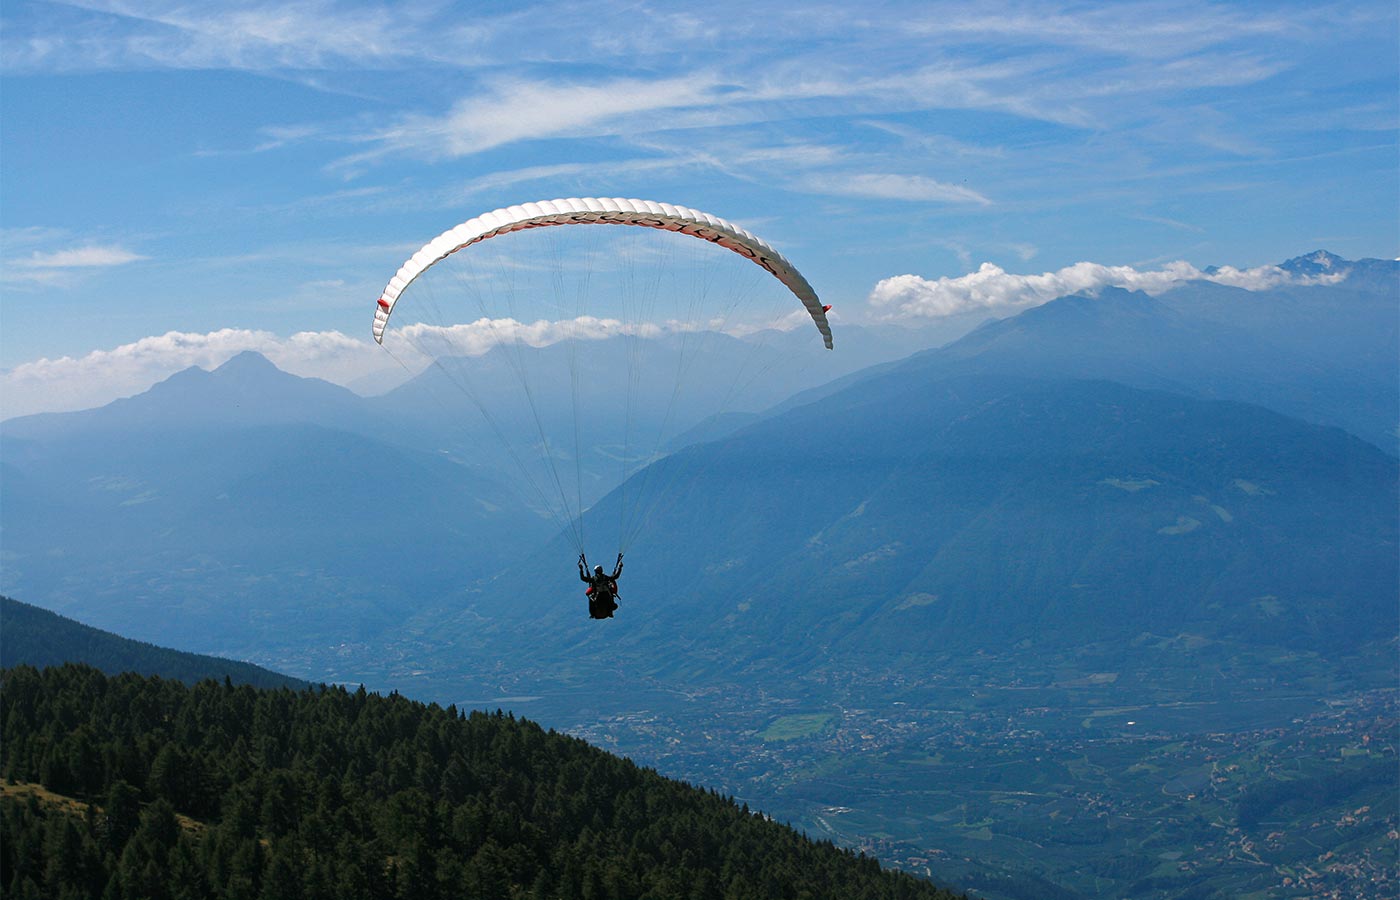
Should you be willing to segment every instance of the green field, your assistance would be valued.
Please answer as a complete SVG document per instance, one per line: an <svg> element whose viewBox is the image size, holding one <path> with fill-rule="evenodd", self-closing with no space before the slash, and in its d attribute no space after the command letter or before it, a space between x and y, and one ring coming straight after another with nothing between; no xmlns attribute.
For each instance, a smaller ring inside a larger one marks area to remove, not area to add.
<svg viewBox="0 0 1400 900"><path fill-rule="evenodd" d="M836 717L835 713L806 713L787 715L780 717L770 724L759 736L765 742L798 740L820 734Z"/></svg>

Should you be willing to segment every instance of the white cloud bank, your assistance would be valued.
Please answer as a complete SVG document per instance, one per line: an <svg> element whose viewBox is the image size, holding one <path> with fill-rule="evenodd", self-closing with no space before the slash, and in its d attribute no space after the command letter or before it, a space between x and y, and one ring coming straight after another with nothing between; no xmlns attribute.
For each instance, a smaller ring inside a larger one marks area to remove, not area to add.
<svg viewBox="0 0 1400 900"><path fill-rule="evenodd" d="M539 319L531 322L522 322L512 318L493 319L484 317L469 323L442 325L414 323L396 328L394 336L400 349L394 354L410 368L426 364L429 357L455 355L480 356L498 347L520 345L538 348L564 341L593 341L625 336L650 340L683 333L718 332L739 338L768 330L787 332L811 325L810 315L801 306L772 320L719 317L708 320L623 321L619 319L589 316L560 320Z"/></svg>
<svg viewBox="0 0 1400 900"><path fill-rule="evenodd" d="M617 319L584 316L569 320L521 322L512 318L493 319L485 317L469 323L449 325L434 325L415 323L398 328L395 335L396 339L411 346L416 360L432 355L455 355L480 356L499 346L524 345L539 348L565 340L598 340L629 334L644 337L657 337L667 332L667 326L648 323L629 324Z"/></svg>
<svg viewBox="0 0 1400 900"><path fill-rule="evenodd" d="M238 353L253 350L266 356L278 367L293 374L346 384L395 364L375 346L337 332L301 332L286 338L264 331L225 329L205 334L174 332L146 338L108 350L97 350L80 357L45 358L19 365L0 375L0 419L40 412L57 412L91 408L141 392L174 373L193 366L213 370Z"/></svg>
<svg viewBox="0 0 1400 900"><path fill-rule="evenodd" d="M1190 281L1205 281L1256 291L1284 284L1310 284L1335 283L1345 278L1345 272L1316 276L1300 276L1273 265L1242 269L1226 266L1207 272L1181 260L1146 272L1129 266L1109 266L1084 261L1058 270L1035 275L1009 273L993 263L983 263L977 271L963 276L926 279L909 273L880 280L868 295L868 302L879 317L886 320L938 318L979 311L994 315L1006 315L1065 296L1082 293L1096 294L1105 287L1116 287L1157 295Z"/></svg>
<svg viewBox="0 0 1400 900"><path fill-rule="evenodd" d="M409 324L394 329L391 351L337 331L303 332L284 337L265 331L226 329L204 334L173 331L79 357L42 358L0 373L0 420L41 412L63 412L92 408L145 391L158 382L193 365L211 371L245 350L261 353L282 370L298 376L320 378L370 395L386 392L423 370L434 355L482 355L497 347L521 344L538 348L566 340L599 340L628 335L647 339L711 329L739 337L766 329L791 330L811 321L801 308L774 321L743 322L739 320L634 322L588 316L568 320L521 322L507 317L450 325Z"/></svg>

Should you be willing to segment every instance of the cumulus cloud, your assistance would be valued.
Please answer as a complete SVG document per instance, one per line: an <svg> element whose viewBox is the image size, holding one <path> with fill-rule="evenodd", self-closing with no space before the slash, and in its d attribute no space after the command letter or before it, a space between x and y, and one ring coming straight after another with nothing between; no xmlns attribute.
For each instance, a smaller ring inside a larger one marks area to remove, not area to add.
<svg viewBox="0 0 1400 900"><path fill-rule="evenodd" d="M939 318L975 311L1005 315L1061 297L1082 293L1096 294L1106 287L1117 287L1156 295L1190 281L1205 281L1256 291L1284 284L1336 283L1345 277L1345 272L1316 276L1300 276L1273 265L1246 269L1227 267L1205 271L1183 261L1174 261L1157 270L1143 271L1130 266L1108 266L1084 261L1058 270L1035 275L1009 273L993 263L983 263L977 271L963 276L926 279L909 273L880 280L871 291L867 302L884 319Z"/></svg>
<svg viewBox="0 0 1400 900"><path fill-rule="evenodd" d="M523 345L538 348L565 341L596 341L625 336L650 340L683 333L716 332L740 339L766 331L786 332L811 326L810 313L800 307L772 318L717 317L707 320L624 321L614 318L587 316L558 320L541 319L524 323L513 318L481 318L473 322L447 325L413 323L394 328L395 354L409 368L425 365L434 356L480 356L502 346Z"/></svg>
<svg viewBox="0 0 1400 900"><path fill-rule="evenodd" d="M289 373L346 384L386 366L386 361L375 346L337 332L301 332L285 338L266 331L224 329L206 334L178 332L149 337L111 349L96 350L80 357L44 358L16 366L0 376L0 394L5 418L39 412L68 411L95 407L143 391L172 374L195 365L212 370L240 352L251 350L261 353Z"/></svg>
<svg viewBox="0 0 1400 900"><path fill-rule="evenodd" d="M373 384L372 394L389 390L425 369L435 356L479 356L501 346L543 347L565 340L588 341L627 336L651 339L679 333L714 330L740 337L769 328L789 330L808 318L802 309L775 322L754 322L734 320L635 322L589 316L563 320L478 319L474 322L448 325L409 324L394 329L388 350L337 331L301 332L285 337L266 331L227 328L209 333L170 332L77 357L42 358L0 373L0 418L93 408L144 391L173 374L193 366L212 370L243 351L257 351L286 372L304 377L315 377L353 388Z"/></svg>
<svg viewBox="0 0 1400 900"><path fill-rule="evenodd" d="M395 338L411 346L420 359L445 355L480 356L498 347L519 344L539 348L566 340L590 341L622 336L653 338L704 328L700 323L672 321L659 322L625 322L619 319L583 316L572 319L558 320L539 319L532 322L521 322L512 318L482 318L469 323L446 325L415 323L395 329Z"/></svg>

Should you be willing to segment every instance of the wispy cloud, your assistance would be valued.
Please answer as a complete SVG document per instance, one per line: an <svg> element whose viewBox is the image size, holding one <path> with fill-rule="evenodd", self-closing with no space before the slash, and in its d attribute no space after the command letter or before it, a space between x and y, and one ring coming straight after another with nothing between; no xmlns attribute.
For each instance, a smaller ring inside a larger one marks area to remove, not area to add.
<svg viewBox="0 0 1400 900"><path fill-rule="evenodd" d="M943 110L996 113L1084 132L1131 128L1164 145L1187 140L1224 153L1257 157L1268 149L1226 118L1210 121L1211 110L1201 110L1183 129L1175 106L1161 100L1193 90L1253 84L1273 77L1294 62L1285 54L1233 48L1230 34L1290 35L1285 19L1264 26L1251 17L1226 16L1213 27L1179 24L1155 5L1139 5L1131 12L1070 11L1054 4L1033 4L972 21L964 15L947 28L934 27L945 15L929 16L927 59L871 66L896 44L907 54L908 36L885 18L846 15L831 7L804 25L789 23L782 50L735 65L762 46L762 34L735 28L697 29L701 43L674 54L674 63L645 76L598 74L596 69L523 66L509 77L494 75L473 82L471 93L440 113L407 112L385 125L321 137L361 146L331 165L331 170L354 176L396 157L455 161L521 142L608 140L612 154L664 154L678 164L705 160L742 179L751 174L729 154L741 129L754 141L788 121L786 145L768 145L781 156L763 180L795 191L884 199L991 206L987 191L946 176L954 160L1013 161L1006 146L983 149L953 137L871 119ZM840 124L855 116L903 142L902 152L874 153ZM987 56L985 38L1022 34L1033 47L1023 54ZM1119 47L1110 26L1125 28L1150 49ZM822 34L843 34L845 47L821 56L831 45L804 43ZM821 146L827 157L819 160L806 151ZM1033 27L1042 20L1050 23L1042 34Z"/></svg>
<svg viewBox="0 0 1400 900"><path fill-rule="evenodd" d="M431 159L455 159L524 140L609 135L635 131L655 131L672 126L660 113L713 106L719 82L710 75L692 75L660 80L614 79L593 83L507 80L459 101L444 115L409 114L389 127L363 136L360 141L374 145L374 149L347 158L340 165L356 166L385 154L406 154Z"/></svg>
<svg viewBox="0 0 1400 900"><path fill-rule="evenodd" d="M835 195L897 200L965 204L988 206L993 202L978 192L962 186L943 183L924 176L881 173L855 173L846 175L812 175L802 181L803 187L814 192Z"/></svg>
<svg viewBox="0 0 1400 900"><path fill-rule="evenodd" d="M342 160L337 166L353 170L373 160L402 154L428 159L458 159L522 141L614 137L634 146L645 145L647 136L663 133L687 134L689 152L730 138L725 129L842 113L881 114L936 109L988 109L1081 127L1093 124L1092 117L1068 103L1024 94L1017 85L1035 69L1027 64L939 64L895 75L843 70L839 64L816 66L806 58L802 64L775 64L739 73L697 67L659 77L518 76L481 82L443 114L405 113L388 126L371 129L347 139L371 147Z"/></svg>
<svg viewBox="0 0 1400 900"><path fill-rule="evenodd" d="M1269 10L1233 8L1227 5L1205 6L1183 2L1122 3L1069 7L1060 3L982 3L974 8L961 4L933 4L905 25L911 33L932 37L965 36L969 39L992 39L1036 45L1051 44L1138 58L1161 58L1195 53L1248 36L1271 36L1297 32L1300 12L1325 25L1326 15L1321 9L1278 11L1271 15Z"/></svg>
<svg viewBox="0 0 1400 900"><path fill-rule="evenodd" d="M12 265L34 269L88 268L120 265L147 258L118 246L86 246L47 253L34 253L23 259L11 261Z"/></svg>
<svg viewBox="0 0 1400 900"><path fill-rule="evenodd" d="M260 151L317 141L356 147L327 166L338 175L357 176L396 157L441 161L466 158L517 143L604 137L635 154L653 152L646 136L666 132L687 134L669 150L692 160L716 145L733 126L795 122L793 134L822 132L823 122L944 110L986 111L1088 131L1132 126L1231 153L1256 156L1266 147L1231 121L1184 130L1170 120L1177 106L1161 100L1194 90L1259 83L1297 63L1288 48L1335 25L1335 12L1291 7L1264 13L1173 0L1085 7L1044 0L998 3L972 11L961 3L891 4L877 14L839 4L815 4L800 18L762 17L720 2L701 11L639 4L589 7L546 0L508 11L471 14L436 3L380 4L322 0L244 3L226 9L176 0L75 0L86 15L6 24L3 53L8 71L162 67L245 70L285 76L290 71L345 91L347 79L326 74L429 64L462 75L439 83L464 85L455 100L436 90L414 100L411 112L329 122L280 123L263 130ZM806 180L798 170L787 182L796 191L826 184L836 194L986 205L987 194L935 170L911 171L891 159L856 162ZM967 153L968 143L936 134L923 137L921 164ZM850 147L859 142L839 126L826 132ZM793 146L791 165L814 172ZM989 41L1017 52L988 52ZM892 134L911 132L903 125L886 125ZM888 172L907 172L901 185Z"/></svg>
<svg viewBox="0 0 1400 900"><path fill-rule="evenodd" d="M1313 277L1296 275L1274 265L1245 269L1223 267L1206 271L1179 260L1147 272L1130 266L1109 266L1084 261L1052 272L1031 275L1010 273L993 263L983 263L977 271L963 276L928 279L910 274L881 279L872 290L867 300L879 317L887 320L939 318L975 311L1006 315L1068 295L1085 293L1094 294L1109 286L1157 295L1191 281L1205 281L1257 291L1288 283L1304 284L1333 283L1345 277L1345 272Z"/></svg>
<svg viewBox="0 0 1400 900"><path fill-rule="evenodd" d="M70 237L53 228L6 229L3 236L5 255L0 271L0 282L14 287L70 284L83 272L110 268L148 259L120 244L87 242L74 245ZM50 247L55 244L71 244L57 249L32 249L37 245Z"/></svg>
<svg viewBox="0 0 1400 900"><path fill-rule="evenodd" d="M86 71L156 67L177 69L298 70L384 65L420 56L426 51L415 41L424 22L412 7L361 5L315 0L311 2L254 2L230 6L164 1L136 3L119 0L71 0L63 6L84 10L92 15L49 17L23 27L11 26L4 43L8 71ZM459 24L452 33L470 43L471 29Z"/></svg>
<svg viewBox="0 0 1400 900"><path fill-rule="evenodd" d="M1162 225L1173 229L1196 233L1204 233L1205 229L1203 227L1169 218L1144 214L1136 214L1131 217L1137 220Z"/></svg>

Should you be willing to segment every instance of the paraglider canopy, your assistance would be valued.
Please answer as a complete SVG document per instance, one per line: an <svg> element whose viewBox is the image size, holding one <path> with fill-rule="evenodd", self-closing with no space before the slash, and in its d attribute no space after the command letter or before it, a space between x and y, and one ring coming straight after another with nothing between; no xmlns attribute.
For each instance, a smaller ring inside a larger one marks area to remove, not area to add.
<svg viewBox="0 0 1400 900"><path fill-rule="evenodd" d="M766 242L726 220L686 207L646 200L628 199L564 198L501 208L468 220L434 238L407 260L386 286L376 304L373 329L375 341L382 344L385 329L394 306L405 289L427 269L452 254L475 243L507 233L546 226L605 224L638 226L661 229L700 238L739 253L774 275L803 303L821 333L827 350L834 346L826 314L830 307L822 304L811 285L785 257Z"/></svg>

